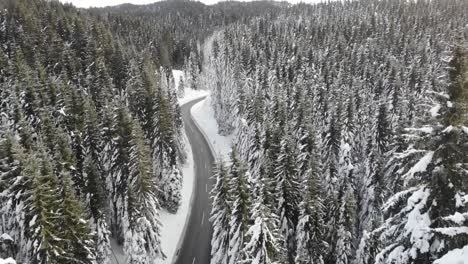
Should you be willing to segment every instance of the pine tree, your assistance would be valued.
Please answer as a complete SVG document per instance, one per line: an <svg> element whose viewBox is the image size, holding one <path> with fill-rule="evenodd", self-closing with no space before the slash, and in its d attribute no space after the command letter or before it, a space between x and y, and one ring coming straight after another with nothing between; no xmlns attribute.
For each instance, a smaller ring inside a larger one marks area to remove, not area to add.
<svg viewBox="0 0 468 264"><path fill-rule="evenodd" d="M213 178L216 182L211 192L212 204L212 208L210 217L210 221L213 226L213 233L211 243L211 264L223 264L228 263L229 255L228 255L230 236L230 220L232 207L230 183L229 172L223 161L218 161L215 166L213 174Z"/></svg>
<svg viewBox="0 0 468 264"><path fill-rule="evenodd" d="M24 151L11 134L6 134L0 138L0 204L4 205L0 209L0 214L1 232L9 235L13 240L13 245L9 246L6 248L1 247L2 251L1 257L13 257L18 254L18 249L25 241L23 234L22 210L24 203L22 192L26 186L29 186L29 178L21 178L23 161L25 155Z"/></svg>
<svg viewBox="0 0 468 264"><path fill-rule="evenodd" d="M278 208L277 208L280 221L280 229L286 244L282 246L287 249L288 255L288 259L292 260L295 255L295 229L298 223L299 212L300 192L298 178L298 174L296 156L294 145L291 141L291 135L288 134L284 136L281 142L281 146L279 155L275 164L275 181L277 185L275 191L278 196Z"/></svg>
<svg viewBox="0 0 468 264"><path fill-rule="evenodd" d="M60 176L62 186L60 203L58 208L59 218L58 225L61 227L60 238L59 242L67 254L57 257L64 258L60 262L83 264L88 263L93 263L96 256L95 247L91 230L90 230L88 221L84 217L85 215L83 206L79 200L76 197L72 188L72 183L67 171L63 171Z"/></svg>
<svg viewBox="0 0 468 264"><path fill-rule="evenodd" d="M115 138L113 141L111 153L112 154L110 162L111 168L110 167L111 177L107 178L109 191L110 200L111 218L110 217L112 232L119 242L119 243L123 243L124 236L123 223L125 214L128 209L126 205L126 198L129 185L130 169L130 153L132 134L132 123L130 114L125 106L122 106L117 109L114 118L114 126L112 129L115 133Z"/></svg>
<svg viewBox="0 0 468 264"><path fill-rule="evenodd" d="M408 148L401 153L395 153L396 159L392 159L391 162L407 161L406 165L401 163L400 170L394 172L395 177L402 179L404 189L390 197L384 206L385 220L384 225L373 232L379 234L382 248L376 256L376 263L385 263L389 261L398 261L398 263L425 263L432 262L441 257L450 250L465 246L468 242L468 233L464 225L465 220L457 220L457 215L466 214L466 207L461 200L461 196L464 191L463 186L467 186L466 178L467 151L468 134L463 126L462 116L466 116L466 82L462 80L466 73L466 52L463 47L456 48L448 65L448 80L441 80L430 88L438 111L430 111L433 117L421 128L409 128L404 136L410 139L412 143ZM399 230L397 233L391 230Z"/></svg>
<svg viewBox="0 0 468 264"><path fill-rule="evenodd" d="M158 183L161 190L159 195L161 204L161 206L168 209L169 211L176 212L180 204L181 194L180 196L181 182L182 178L177 167L177 154L176 137L174 125L174 114L166 96L159 90L157 96L155 115L154 117L155 129L153 132L152 150L153 162L155 165L155 172L158 176Z"/></svg>
<svg viewBox="0 0 468 264"><path fill-rule="evenodd" d="M283 263L287 263L286 249L283 246L284 243L279 227L280 222L278 216L273 212L271 212L265 204L263 197L263 184L258 181L254 189L257 196L252 209L252 214L251 218L253 222L245 234L246 240L241 252L242 261L239 263L244 263L255 264L259 263L264 264Z"/></svg>
<svg viewBox="0 0 468 264"><path fill-rule="evenodd" d="M153 262L156 258L165 258L161 248L160 233L159 210L159 203L157 199L156 187L157 185L152 169L149 149L145 143L142 129L137 122L133 122L129 166L128 192L125 198L127 211L124 214L123 225L125 241L124 244L124 251L130 258L128 263L137 264L141 264Z"/></svg>
<svg viewBox="0 0 468 264"><path fill-rule="evenodd" d="M110 233L107 223L106 208L106 196L104 190L104 185L97 166L93 159L88 157L84 163L84 174L86 181L86 186L85 190L87 203L90 213L92 219L91 224L93 231L94 229L95 237L96 259L98 263L104 263L106 264L110 262L110 243L109 239Z"/></svg>
<svg viewBox="0 0 468 264"><path fill-rule="evenodd" d="M28 244L24 244L28 253L24 260L28 262L37 263L44 263L59 262L59 259L69 257L67 249L61 239L61 228L59 228L61 215L59 211L60 205L60 192L58 178L54 175L52 166L43 150L39 153L39 158L30 155L26 158L23 173L24 177L28 177L31 182L30 189L26 193L24 209L24 222L25 226L24 233L28 240Z"/></svg>
<svg viewBox="0 0 468 264"><path fill-rule="evenodd" d="M228 263L237 263L240 259L241 250L244 244L244 238L249 225L249 209L252 203L250 192L250 176L244 164L239 157L235 147L230 154L231 164L229 171L229 187L231 190L232 201L229 225L230 226L229 237L230 235L228 255L229 256Z"/></svg>
<svg viewBox="0 0 468 264"><path fill-rule="evenodd" d="M324 240L324 232L325 224L323 223L324 209L322 199L322 188L320 182L320 175L317 174L321 171L317 155L313 154L310 158L309 170L307 172L307 177L302 181L303 191L303 197L299 207L300 212L298 224L296 231L297 254L295 258L295 263L308 264L319 264L324 263L324 257L326 250L326 244Z"/></svg>
<svg viewBox="0 0 468 264"><path fill-rule="evenodd" d="M337 264L345 264L352 263L352 259L354 255L353 245L355 237L354 223L355 215L355 203L354 192L350 184L345 184L343 188L345 189L341 199L340 198L341 206L339 209L339 213L338 226L336 236L337 241L332 252L332 259L335 259Z"/></svg>

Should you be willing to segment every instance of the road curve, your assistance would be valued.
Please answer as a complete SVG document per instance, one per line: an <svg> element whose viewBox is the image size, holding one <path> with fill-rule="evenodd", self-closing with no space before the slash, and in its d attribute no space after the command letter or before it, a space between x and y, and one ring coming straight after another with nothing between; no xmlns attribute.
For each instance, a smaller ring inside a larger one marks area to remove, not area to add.
<svg viewBox="0 0 468 264"><path fill-rule="evenodd" d="M181 107L181 111L185 129L193 153L195 172L195 177L193 194L194 196L189 220L186 229L184 239L176 256L176 264L210 264L210 259L211 243L212 227L209 221L209 217L211 210L211 201L209 195L209 191L211 190L212 182L211 178L212 174L212 168L214 164L214 158L209 146L203 135L193 121L190 111L193 105L205 99L201 98L187 103Z"/></svg>

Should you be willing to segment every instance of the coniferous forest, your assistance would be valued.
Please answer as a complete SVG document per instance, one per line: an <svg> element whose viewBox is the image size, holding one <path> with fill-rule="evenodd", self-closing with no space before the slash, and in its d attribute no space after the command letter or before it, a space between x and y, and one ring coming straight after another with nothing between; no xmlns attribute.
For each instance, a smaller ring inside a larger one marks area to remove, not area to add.
<svg viewBox="0 0 468 264"><path fill-rule="evenodd" d="M228 160L219 159L214 166L210 221L213 227L211 242L211 264L468 264L468 0L363 0L291 5L285 2L222 2L212 5L186 0L167 1L141 6L127 4L113 7L82 9L52 0L0 0L0 236L0 259L12 257L18 263L45 264L111 264L112 242L122 247L130 264L151 264L168 257L162 249L160 210L176 213L180 206L183 176L181 168L187 158L181 109L177 99L184 96L184 87L207 90L220 135L233 135L232 149ZM175 68L185 71L184 84L176 86L172 72Z"/></svg>

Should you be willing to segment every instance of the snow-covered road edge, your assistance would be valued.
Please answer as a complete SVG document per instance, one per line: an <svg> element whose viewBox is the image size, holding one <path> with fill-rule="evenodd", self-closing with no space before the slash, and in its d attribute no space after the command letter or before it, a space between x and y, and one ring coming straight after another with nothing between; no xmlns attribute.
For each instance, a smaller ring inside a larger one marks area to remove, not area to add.
<svg viewBox="0 0 468 264"><path fill-rule="evenodd" d="M199 120L196 119L194 115L194 110L197 105L201 104L206 101L206 97L205 99L199 102L193 106L190 112L191 114L192 120L193 120L195 125L201 133L205 139L208 143L208 145L212 154L216 161L219 157L219 154L216 152L214 147L210 139L206 133L204 128L199 124Z"/></svg>
<svg viewBox="0 0 468 264"><path fill-rule="evenodd" d="M185 236L188 221L190 217L192 205L194 200L194 195L193 195L195 186L194 182L195 172L192 148L184 131L183 135L184 139L185 149L187 153L187 160L182 169L183 178L182 199L179 210L176 214L172 214L166 211L161 211L160 220L162 224L161 240L162 242L163 251L166 255L166 259L161 261L160 263L169 264L175 263L177 258L176 257L178 249L180 248Z"/></svg>
<svg viewBox="0 0 468 264"><path fill-rule="evenodd" d="M229 154L231 150L233 135L234 133L228 136L223 136L218 134L217 123L214 116L214 112L211 106L210 101L210 96L208 95L205 100L203 100L193 106L191 110L191 114L195 124L202 133L208 143L213 154L216 160L222 159L225 161L227 161Z"/></svg>

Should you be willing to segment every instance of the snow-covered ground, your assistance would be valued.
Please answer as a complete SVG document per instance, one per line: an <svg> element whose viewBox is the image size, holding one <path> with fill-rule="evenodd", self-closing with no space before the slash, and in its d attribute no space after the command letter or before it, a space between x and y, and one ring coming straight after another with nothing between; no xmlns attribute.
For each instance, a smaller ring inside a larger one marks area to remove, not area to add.
<svg viewBox="0 0 468 264"><path fill-rule="evenodd" d="M16 264L16 261L11 258L4 259L0 258L0 264Z"/></svg>
<svg viewBox="0 0 468 264"><path fill-rule="evenodd" d="M178 99L180 105L182 105L195 99L203 97L207 95L208 95L208 91L204 90L194 90L190 88L186 87L185 88L184 97ZM178 87L181 79L184 79L184 72L180 70L172 70L173 75L174 79L175 89L178 90Z"/></svg>
<svg viewBox="0 0 468 264"><path fill-rule="evenodd" d="M191 113L195 121L198 125L203 131L208 139L214 151L217 158L221 158L227 162L231 148L233 137L232 135L227 136L223 136L218 134L218 126L216 121L214 117L214 112L210 100L210 95L206 99L194 105L191 110Z"/></svg>
<svg viewBox="0 0 468 264"><path fill-rule="evenodd" d="M468 245L460 249L455 249L450 251L441 258L435 261L434 264L468 264Z"/></svg>
<svg viewBox="0 0 468 264"><path fill-rule="evenodd" d="M200 98L208 95L209 93L205 90L194 90L189 88L185 88L185 95L183 98L179 98L179 104L182 105L198 98Z"/></svg>

